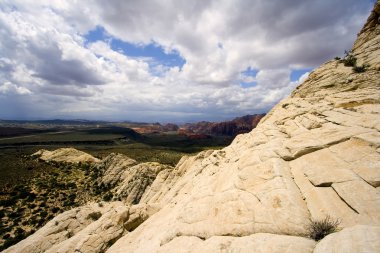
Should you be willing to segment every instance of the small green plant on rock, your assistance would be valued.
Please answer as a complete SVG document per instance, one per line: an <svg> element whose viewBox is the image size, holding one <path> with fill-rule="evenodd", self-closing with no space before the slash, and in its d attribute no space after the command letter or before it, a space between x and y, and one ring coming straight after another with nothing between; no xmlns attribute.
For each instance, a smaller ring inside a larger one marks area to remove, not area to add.
<svg viewBox="0 0 380 253"><path fill-rule="evenodd" d="M88 219L91 219L95 221L99 219L102 215L101 212L93 212L89 214L88 215Z"/></svg>
<svg viewBox="0 0 380 253"><path fill-rule="evenodd" d="M358 66L357 63L357 59L354 55L353 56L351 51L345 51L345 57L341 60L337 59L340 57L336 57L335 60L340 60L338 61L344 64L344 66L352 67L353 72L357 73L361 73L366 71L369 67L369 65L367 64L363 64L362 66Z"/></svg>
<svg viewBox="0 0 380 253"><path fill-rule="evenodd" d="M356 66L356 62L357 60L355 56L353 56L351 51L345 51L345 56L343 60L342 61L345 67L346 66L352 66L352 67Z"/></svg>
<svg viewBox="0 0 380 253"><path fill-rule="evenodd" d="M103 196L103 200L107 202L111 200L113 196L114 195L110 192L107 193Z"/></svg>
<svg viewBox="0 0 380 253"><path fill-rule="evenodd" d="M336 232L337 229L339 224L340 224L340 220L339 219L335 219L331 218L328 214L324 219L320 220L312 220L309 226L309 237L317 241L318 241L322 239L329 234Z"/></svg>
<svg viewBox="0 0 380 253"><path fill-rule="evenodd" d="M353 67L353 71L356 73L362 73L366 71L368 69L369 65L365 64L361 66L355 66Z"/></svg>

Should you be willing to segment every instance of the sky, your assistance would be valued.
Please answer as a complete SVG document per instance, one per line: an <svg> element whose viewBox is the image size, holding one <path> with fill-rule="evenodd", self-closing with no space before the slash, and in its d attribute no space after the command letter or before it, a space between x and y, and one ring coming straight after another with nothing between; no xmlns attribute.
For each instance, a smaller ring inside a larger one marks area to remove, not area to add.
<svg viewBox="0 0 380 253"><path fill-rule="evenodd" d="M304 80L312 70L335 56L342 56L345 50L350 49L374 4L373 0L195 0L105 0L1 0L0 8L0 119L82 119L116 121L169 122L220 121L244 115L267 112Z"/></svg>

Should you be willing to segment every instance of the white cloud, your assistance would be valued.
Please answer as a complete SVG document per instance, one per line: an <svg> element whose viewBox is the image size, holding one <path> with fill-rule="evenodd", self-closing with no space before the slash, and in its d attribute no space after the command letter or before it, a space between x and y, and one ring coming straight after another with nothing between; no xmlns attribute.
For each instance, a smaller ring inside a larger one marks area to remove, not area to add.
<svg viewBox="0 0 380 253"><path fill-rule="evenodd" d="M22 95L31 94L31 91L25 88L26 87L21 87L16 85L9 82L3 83L5 84L0 85L0 93L5 94L15 94Z"/></svg>
<svg viewBox="0 0 380 253"><path fill-rule="evenodd" d="M12 110L0 109L0 117L9 117L13 115L25 115L24 109L44 117L82 117L103 119L160 120L219 119L266 111L282 98L288 95L295 86L306 78L307 73L296 82L290 82L291 69L312 68L350 48L356 34L364 23L372 4L370 0L363 1L349 0L343 3L339 0L303 1L299 0L251 1L202 1L171 0L109 1L90 0L85 2L72 0L56 1L9 0L0 3L0 93L8 107L20 108ZM154 59L146 57L129 57L120 52L112 50L109 40L85 43L84 35L97 26L103 26L111 37L142 45L154 42L163 47L166 52L177 51L186 62L182 68L164 66ZM242 74L248 67L259 70L255 77ZM238 85L242 82L258 82L255 87L243 88Z"/></svg>

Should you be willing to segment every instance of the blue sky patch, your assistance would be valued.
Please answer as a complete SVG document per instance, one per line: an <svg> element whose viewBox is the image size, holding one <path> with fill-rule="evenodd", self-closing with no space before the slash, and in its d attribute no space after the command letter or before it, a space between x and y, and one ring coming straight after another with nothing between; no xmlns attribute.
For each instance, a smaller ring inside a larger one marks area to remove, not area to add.
<svg viewBox="0 0 380 253"><path fill-rule="evenodd" d="M309 72L313 70L314 69L308 68L304 68L306 69L300 69L292 70L290 76L290 78L292 82L297 81L298 81L301 76L307 72Z"/></svg>
<svg viewBox="0 0 380 253"><path fill-rule="evenodd" d="M241 72L243 75L248 76L256 77L256 76L259 71L259 70L251 68L253 67L248 67L247 69Z"/></svg>
<svg viewBox="0 0 380 253"><path fill-rule="evenodd" d="M259 70L248 67L247 69L241 72L242 76L255 77L259 71ZM253 87L257 85L257 83L256 81L250 82L246 82L242 81L239 83L241 87L246 88Z"/></svg>
<svg viewBox="0 0 380 253"><path fill-rule="evenodd" d="M240 82L240 86L243 88L248 88L253 87L257 85L257 82L255 81L253 82Z"/></svg>
<svg viewBox="0 0 380 253"><path fill-rule="evenodd" d="M173 67L177 66L181 69L186 62L180 55L178 51L173 51L169 53L166 53L163 47L154 42L146 45L135 44L123 41L119 39L113 37L109 35L103 27L98 26L93 30L89 31L85 36L86 44L100 40L103 41L110 42L111 49L118 52L122 53L127 56L132 57L144 57L152 59L152 63L148 62L151 67L154 67L158 65L162 65L166 67Z"/></svg>

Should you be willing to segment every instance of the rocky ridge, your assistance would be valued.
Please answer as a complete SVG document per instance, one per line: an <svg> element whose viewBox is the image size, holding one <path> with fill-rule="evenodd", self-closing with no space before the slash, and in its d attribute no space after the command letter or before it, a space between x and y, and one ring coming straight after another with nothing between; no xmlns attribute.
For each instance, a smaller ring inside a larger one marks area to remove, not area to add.
<svg viewBox="0 0 380 253"><path fill-rule="evenodd" d="M156 162L138 163L134 160L122 154L118 154L112 153L105 158L98 166L99 171L103 171L102 175L98 180L98 185L102 185L113 197L113 199L117 199L122 200L126 203L131 204L135 204L139 203L141 198L146 190L153 182L161 171L170 171L174 168L170 166L161 164Z"/></svg>
<svg viewBox="0 0 380 253"><path fill-rule="evenodd" d="M40 150L33 154L32 156L37 157L42 160L44 161L51 162L57 162L78 163L96 163L100 161L99 159L92 156L82 151L74 149L75 148L61 148L53 151L45 150Z"/></svg>
<svg viewBox="0 0 380 253"><path fill-rule="evenodd" d="M36 233L5 252L233 252L377 252L380 247L380 58L380 3L378 2L354 45L352 55L357 58L358 64L370 64L365 72L356 73L351 66L346 66L339 60L329 61L311 73L306 81L268 113L254 130L249 133L237 136L231 145L219 151L205 151L193 157L184 157L174 169L152 170L158 173L152 183L146 187L138 205L125 204L121 202L112 202L101 207L97 204L90 204L59 215ZM341 220L339 231L329 235L317 242L308 237L310 221L322 219L327 216ZM124 170L110 169L119 183L127 177L122 176ZM98 213L96 220L88 215L93 212ZM63 225L69 218L72 225ZM111 178L103 181L113 182Z"/></svg>
<svg viewBox="0 0 380 253"><path fill-rule="evenodd" d="M247 115L242 117L238 117L230 121L216 122L209 122L205 121L194 123L188 123L183 126L182 127L179 132L182 133L189 134L193 133L194 134L212 135L231 136L235 136L239 134L244 133L250 132L254 128L255 128L260 121L266 114L255 114L253 115Z"/></svg>

